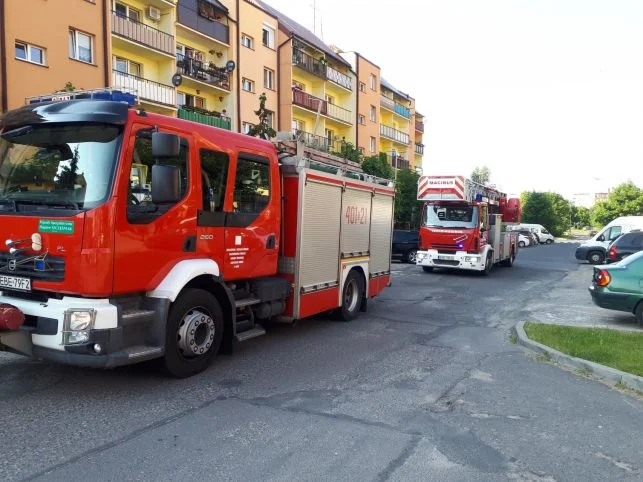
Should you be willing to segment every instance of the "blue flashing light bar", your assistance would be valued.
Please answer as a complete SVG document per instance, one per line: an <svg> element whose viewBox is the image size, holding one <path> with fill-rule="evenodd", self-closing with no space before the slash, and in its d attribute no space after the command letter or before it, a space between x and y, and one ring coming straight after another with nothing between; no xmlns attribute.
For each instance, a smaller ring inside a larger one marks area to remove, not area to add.
<svg viewBox="0 0 643 482"><path fill-rule="evenodd" d="M60 92L39 96L28 97L26 100L26 105L31 105L49 102L57 102L73 100L101 100L127 103L130 106L135 106L137 103L136 91L129 91L126 89L118 89L105 88L92 90L65 92Z"/></svg>

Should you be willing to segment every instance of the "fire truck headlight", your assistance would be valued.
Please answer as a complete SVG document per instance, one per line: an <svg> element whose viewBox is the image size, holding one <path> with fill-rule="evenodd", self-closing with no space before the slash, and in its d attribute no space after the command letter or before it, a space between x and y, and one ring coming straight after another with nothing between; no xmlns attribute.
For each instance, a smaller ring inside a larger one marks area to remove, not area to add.
<svg viewBox="0 0 643 482"><path fill-rule="evenodd" d="M87 342L89 339L89 331L93 328L96 315L95 309L74 309L65 311L63 344L71 344Z"/></svg>
<svg viewBox="0 0 643 482"><path fill-rule="evenodd" d="M83 331L89 329L93 324L93 311L73 311L69 313L69 327L71 331Z"/></svg>

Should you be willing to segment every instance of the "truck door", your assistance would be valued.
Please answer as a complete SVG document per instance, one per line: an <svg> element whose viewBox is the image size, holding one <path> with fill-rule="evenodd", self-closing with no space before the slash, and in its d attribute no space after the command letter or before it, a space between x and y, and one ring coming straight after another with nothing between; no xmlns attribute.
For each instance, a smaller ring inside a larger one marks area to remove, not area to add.
<svg viewBox="0 0 643 482"><path fill-rule="evenodd" d="M273 275L277 273L277 266L281 219L280 178L279 168L275 157L247 153L240 151L234 164L234 182L230 209L226 215L225 230L225 250L224 277L228 280Z"/></svg>

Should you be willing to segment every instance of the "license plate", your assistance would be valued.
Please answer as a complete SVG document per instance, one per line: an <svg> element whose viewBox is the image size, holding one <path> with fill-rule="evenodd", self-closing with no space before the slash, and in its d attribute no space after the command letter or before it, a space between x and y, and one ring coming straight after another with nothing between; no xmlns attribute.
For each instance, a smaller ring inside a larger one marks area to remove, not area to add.
<svg viewBox="0 0 643 482"><path fill-rule="evenodd" d="M438 255L437 258L439 260L454 260L454 257L450 256L448 256Z"/></svg>
<svg viewBox="0 0 643 482"><path fill-rule="evenodd" d="M27 278L0 275L0 288L4 288L17 290L24 291L31 291L31 279Z"/></svg>

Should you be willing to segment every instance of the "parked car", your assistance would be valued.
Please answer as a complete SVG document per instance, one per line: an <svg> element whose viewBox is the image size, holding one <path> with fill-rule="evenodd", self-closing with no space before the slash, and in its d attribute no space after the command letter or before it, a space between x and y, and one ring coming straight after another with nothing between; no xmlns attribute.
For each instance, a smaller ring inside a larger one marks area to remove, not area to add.
<svg viewBox="0 0 643 482"><path fill-rule="evenodd" d="M592 283L589 289L593 302L598 306L606 309L633 313L639 325L643 324L643 251L639 251L614 264L595 266L593 270L593 276Z"/></svg>
<svg viewBox="0 0 643 482"><path fill-rule="evenodd" d="M581 245L576 249L575 256L577 260L586 260L591 264L600 265L604 263L607 256L607 250L610 243L623 234L638 229L643 229L643 216L626 216L616 218L609 223L601 230L593 234L591 239Z"/></svg>
<svg viewBox="0 0 643 482"><path fill-rule="evenodd" d="M522 233L519 233L518 238L518 245L521 249L525 247L533 244L531 237Z"/></svg>
<svg viewBox="0 0 643 482"><path fill-rule="evenodd" d="M536 246L539 244L539 240L537 234L529 230L525 229L526 230L520 230L519 233L520 234L527 237L530 241L528 245L532 246Z"/></svg>
<svg viewBox="0 0 643 482"><path fill-rule="evenodd" d="M415 263L419 241L419 232L414 230L394 230L392 244L392 257L401 259L404 262L411 263Z"/></svg>
<svg viewBox="0 0 643 482"><path fill-rule="evenodd" d="M635 231L623 234L613 241L608 247L606 263L610 264L618 262L630 255L643 250L643 232L639 231Z"/></svg>

